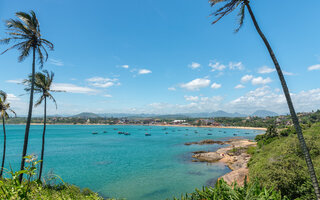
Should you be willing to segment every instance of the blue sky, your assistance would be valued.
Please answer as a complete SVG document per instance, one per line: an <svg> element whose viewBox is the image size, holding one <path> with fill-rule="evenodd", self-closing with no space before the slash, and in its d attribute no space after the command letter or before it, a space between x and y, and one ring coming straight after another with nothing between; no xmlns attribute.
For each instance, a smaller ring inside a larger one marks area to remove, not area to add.
<svg viewBox="0 0 320 200"><path fill-rule="evenodd" d="M75 114L80 112L113 113L172 113L207 112L222 110L249 114L260 108L286 114L287 109L277 76L273 69L273 65L265 47L255 30L251 20L247 12L244 26L237 35L233 33L237 22L236 12L226 17L214 25L210 24L213 19L208 16L213 10L206 0L165 0L161 1L149 0L124 1L112 0L89 1L37 0L0 0L0 38L5 37L4 20L14 17L16 11L28 11L32 9L36 12L41 25L42 36L55 44L55 51L50 52L50 57L44 68L55 72L55 89L61 89L67 92L54 94L59 105L57 111L51 103L49 107L49 114ZM318 21L320 4L319 0L309 0L307 4L301 4L284 1L268 0L270 1L251 1L252 8L261 27L271 44L285 73L297 111L312 111L320 108L320 88L319 84L320 68L320 27ZM8 92L12 106L19 115L26 115L28 96L24 96L23 85L17 83L31 73L31 57L21 63L17 62L18 53L14 50L0 56L0 89ZM41 114L43 109L37 108L34 114ZM1 45L0 50L4 50L8 46Z"/></svg>

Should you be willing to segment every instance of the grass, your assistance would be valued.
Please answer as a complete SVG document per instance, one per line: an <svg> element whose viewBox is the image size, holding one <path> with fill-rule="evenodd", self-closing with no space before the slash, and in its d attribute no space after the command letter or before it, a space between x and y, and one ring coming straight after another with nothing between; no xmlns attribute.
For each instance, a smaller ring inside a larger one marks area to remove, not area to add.
<svg viewBox="0 0 320 200"><path fill-rule="evenodd" d="M253 155L249 164L250 178L258 178L264 187L270 188L274 188L291 199L301 200L304 199L306 200L315 199L313 188L310 179L308 171L296 134L290 134L284 138L280 136L269 143L264 144L257 148L252 154ZM304 130L303 134L304 134L307 145L309 148L312 160L318 177L320 176L320 123L316 123L311 128Z"/></svg>

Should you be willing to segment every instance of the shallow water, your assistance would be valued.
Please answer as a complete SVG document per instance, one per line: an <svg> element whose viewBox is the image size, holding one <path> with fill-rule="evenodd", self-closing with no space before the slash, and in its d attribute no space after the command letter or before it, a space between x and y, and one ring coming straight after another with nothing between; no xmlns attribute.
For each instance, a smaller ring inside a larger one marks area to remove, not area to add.
<svg viewBox="0 0 320 200"><path fill-rule="evenodd" d="M205 139L225 140L236 135L240 137L252 139L264 131L235 129L175 127L166 127L146 126L108 126L48 125L47 130L44 166L45 174L51 171L62 177L65 182L77 185L82 188L87 187L105 197L127 198L129 200L149 200L172 199L173 195L179 197L182 193L191 192L196 188L201 188L229 171L229 168L221 164L195 163L191 161L192 151L205 150L217 150L221 145L198 145L184 146L185 142L197 141ZM5 167L9 169L9 162L15 170L20 164L25 125L7 125L7 154ZM40 154L41 144L42 126L32 126L29 138L28 154ZM118 130L132 133L127 136L118 134ZM0 147L3 141L1 128ZM151 136L144 136L147 131ZM99 132L94 136L92 132ZM0 155L2 155L2 148L0 148Z"/></svg>

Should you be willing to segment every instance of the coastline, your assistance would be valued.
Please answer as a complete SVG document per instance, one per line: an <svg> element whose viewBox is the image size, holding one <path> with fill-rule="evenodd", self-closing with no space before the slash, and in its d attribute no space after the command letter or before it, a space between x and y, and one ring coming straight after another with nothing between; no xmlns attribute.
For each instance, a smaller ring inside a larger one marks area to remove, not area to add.
<svg viewBox="0 0 320 200"><path fill-rule="evenodd" d="M266 131L267 129L268 128L256 127L251 127L233 126L202 126L184 125L179 125L161 124L147 124L149 125L141 124L112 124L114 125L106 124L82 124L64 123L58 123L54 124L46 124L49 125L72 125L91 126L150 126L169 127L185 127L204 128L212 128L231 129L237 129L256 130L261 130ZM31 125L43 125L43 123L31 123ZM24 124L6 124L9 125L26 125Z"/></svg>
<svg viewBox="0 0 320 200"><path fill-rule="evenodd" d="M220 177L219 179L223 178L230 186L232 183L237 182L238 185L243 186L245 179L249 177L249 170L247 165L251 157L246 151L250 147L255 147L257 142L246 139L231 139L228 141L222 143L229 146L220 148L216 151L212 152L194 152L193 158L195 158L194 162L204 162L213 163L218 162L228 166L232 171ZM215 142L221 142L220 140Z"/></svg>

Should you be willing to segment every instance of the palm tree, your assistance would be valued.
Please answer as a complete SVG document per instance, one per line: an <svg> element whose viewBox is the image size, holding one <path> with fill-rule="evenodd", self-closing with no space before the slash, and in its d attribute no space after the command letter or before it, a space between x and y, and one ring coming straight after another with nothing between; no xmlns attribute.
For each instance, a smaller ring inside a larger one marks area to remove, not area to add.
<svg viewBox="0 0 320 200"><path fill-rule="evenodd" d="M0 90L0 109L3 126L4 138L3 155L1 169L0 174L0 178L2 177L3 173L4 165L5 161L6 147L6 136L5 123L5 119L9 118L7 111L11 111L16 117L16 113L10 108L10 103L7 102L7 94L4 92Z"/></svg>
<svg viewBox="0 0 320 200"><path fill-rule="evenodd" d="M51 99L55 104L56 108L57 108L56 100L55 99L50 92L59 92L59 91L51 89L52 84L54 76L53 72L49 73L48 71L44 70L43 73L39 72L38 71L35 75L34 89L35 93L37 93L41 94L40 98L36 102L35 106L39 106L44 100L44 123L42 139L41 160L39 174L39 180L41 179L43 166L44 155L45 139L46 126L47 106L47 98ZM31 74L28 78L23 81L24 84L28 86L25 89L25 91L30 92L31 90L32 80L32 76Z"/></svg>
<svg viewBox="0 0 320 200"><path fill-rule="evenodd" d="M31 52L33 57L32 68L32 76L30 92L29 108L25 132L24 142L22 156L21 165L20 169L23 170L25 163L25 158L27 151L29 132L32 114L33 104L34 82L35 69L36 55L41 69L45 61L47 61L48 55L46 48L53 50L54 47L52 43L45 39L43 39L40 33L40 25L34 11L30 11L30 13L21 12L17 12L16 15L19 19L10 19L6 21L6 26L8 30L7 34L9 35L7 38L0 40L0 44L1 43L7 44L14 41L14 45L7 49L0 54L3 54L9 50L16 49L20 51L20 56L18 57L18 61L21 62L28 57ZM21 182L23 177L23 173L19 177L19 181Z"/></svg>
<svg viewBox="0 0 320 200"><path fill-rule="evenodd" d="M239 18L239 25L235 32L239 31L243 24L245 15L245 8L247 8L255 27L257 31L264 43L271 57L279 77L286 99L290 112L291 116L299 141L302 150L307 164L310 176L315 192L317 199L320 199L320 191L318 182L308 148L305 142L304 137L302 133L301 127L293 105L289 91L282 71L275 55L268 41L262 32L258 24L251 8L249 4L249 0L210 0L211 7L216 5L216 4L221 2L225 3L224 5L215 11L212 15L217 18L213 22L214 25L219 20L233 11L240 6L240 10L238 14Z"/></svg>

